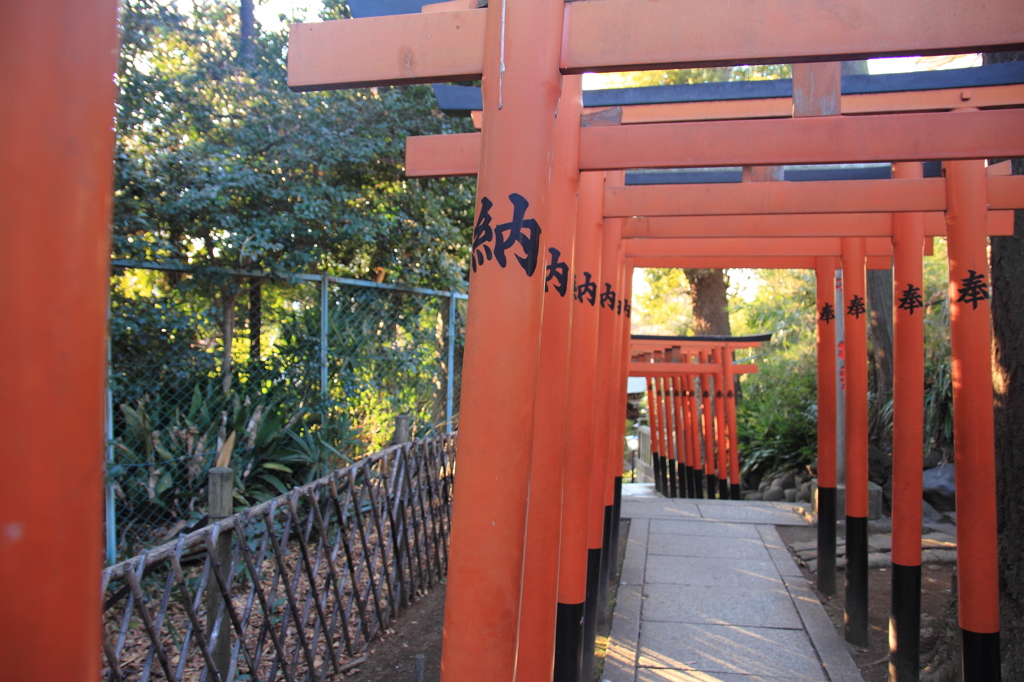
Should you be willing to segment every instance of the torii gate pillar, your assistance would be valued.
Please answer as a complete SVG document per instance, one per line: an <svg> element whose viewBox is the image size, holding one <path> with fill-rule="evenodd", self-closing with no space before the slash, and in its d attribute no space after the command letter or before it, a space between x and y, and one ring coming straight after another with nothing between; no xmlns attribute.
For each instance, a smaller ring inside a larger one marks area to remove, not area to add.
<svg viewBox="0 0 1024 682"><path fill-rule="evenodd" d="M1001 679L999 649L999 584L997 530L996 523L993 394L991 378L991 320L987 242L984 224L987 203L984 162L980 160L945 162L948 199L949 302L950 309L958 529L959 620L962 636L963 680L987 682Z"/></svg>
<svg viewBox="0 0 1024 682"><path fill-rule="evenodd" d="M484 126L477 187L478 207L474 237L476 266L469 279L472 304L468 310L458 457L459 492L453 506L450 559L441 671L444 682L471 680L512 680L515 673L533 428L533 407L538 367L544 280L544 231L548 225L549 170L561 81L559 70L563 5L542 0L522 0L513 3L493 2L486 11L483 82Z"/></svg>
<svg viewBox="0 0 1024 682"><path fill-rule="evenodd" d="M893 218L894 276L894 304L893 308L894 346L892 488L892 550L891 611L889 629L890 654L889 671L892 682L916 682L919 677L921 591L921 546L924 419L924 314L922 297L923 279L924 215L920 213L896 213ZM894 178L907 179L924 177L921 163L896 163L893 167Z"/></svg>
<svg viewBox="0 0 1024 682"><path fill-rule="evenodd" d="M118 48L117 5L115 1L36 0L4 3L0 25L0 60L6 65L0 78L5 93L0 112L0 297L4 330L0 337L0 422L4 435L4 477L0 499L0 666L4 679L37 682L53 680L95 680L100 678L102 535L105 353L114 109Z"/></svg>
<svg viewBox="0 0 1024 682"><path fill-rule="evenodd" d="M842 238L842 259L844 286L844 309L846 365L846 531L847 561L844 609L846 621L845 640L861 648L868 643L868 444L866 321L866 267L864 238Z"/></svg>
<svg viewBox="0 0 1024 682"><path fill-rule="evenodd" d="M843 311L836 312L835 283L836 262L834 257L821 257L816 260L817 322L817 379L818 413L817 427L818 469L817 506L819 520L817 541L818 571L817 589L825 594L835 594L836 564L836 513L837 450L836 359L835 347L836 339L836 321Z"/></svg>

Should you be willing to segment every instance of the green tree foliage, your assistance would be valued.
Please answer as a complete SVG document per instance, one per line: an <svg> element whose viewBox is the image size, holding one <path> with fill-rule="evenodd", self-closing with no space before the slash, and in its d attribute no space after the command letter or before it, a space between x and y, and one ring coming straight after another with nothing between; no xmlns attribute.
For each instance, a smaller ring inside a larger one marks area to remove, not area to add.
<svg viewBox="0 0 1024 682"><path fill-rule="evenodd" d="M122 39L117 108L112 258L186 265L189 271L116 270L111 277L111 347L115 397L114 426L122 499L128 504L130 486L143 490L144 505L165 511L169 520L191 511L193 484L206 473L194 458L215 453L231 431L237 432L238 490L249 500L263 498L381 442L388 436L355 407L371 402L379 413L409 409L357 394L352 358L340 358L330 377L337 387L324 402L320 397L317 334L319 299L316 285L289 283L288 273L313 272L444 289L461 288L467 273L475 187L473 179L410 180L403 177L406 136L470 131L472 123L440 114L429 86L388 87L298 94L286 88L287 30L283 19L277 27L254 26L251 40L242 42L238 3L225 0L125 0L121 17ZM434 337L441 315L411 297L394 296L374 310L376 321L342 314L342 302L332 308L331 333L357 335L362 327L378 345L362 349L364 356L399 355L422 326ZM437 348L420 343L391 383L419 371L437 385ZM347 17L345 2L326 2L323 19ZM355 423L374 438L364 443L354 441ZM239 269L261 273L260 279L232 274Z"/></svg>
<svg viewBox="0 0 1024 682"><path fill-rule="evenodd" d="M810 463L816 455L817 428L815 278L812 272L799 270L789 271L762 270L755 273L760 282L755 295L744 301L733 296L731 320L735 334L774 333L771 343L743 354L753 356L759 366L759 373L742 376L742 396L737 413L741 455L745 472L765 473L793 469ZM924 259L925 371L925 448L943 450L951 459L952 431L952 388L950 368L949 311L947 295L948 273L945 239L935 239L935 256ZM891 434L892 422L892 399L878 408Z"/></svg>
<svg viewBox="0 0 1024 682"><path fill-rule="evenodd" d="M752 355L759 367L758 374L744 375L742 379L742 399L737 406L738 434L744 472L761 474L797 468L812 461L816 453L817 416L815 338L816 311L814 274L808 271L762 270L755 272L761 283L749 301L732 300L732 326L735 334L773 333L772 341L744 354Z"/></svg>
<svg viewBox="0 0 1024 682"><path fill-rule="evenodd" d="M402 178L405 136L463 130L467 123L441 116L427 87L388 88L297 94L286 88L286 32L258 31L252 60L244 67L237 62L237 7L221 0L202 0L186 15L151 0L129 0L124 8L116 171L114 250L116 257L178 260L193 263L284 271L318 269L352 277L374 277L380 267L402 282L447 286L462 280L471 219L473 184L464 180L413 181Z"/></svg>
<svg viewBox="0 0 1024 682"><path fill-rule="evenodd" d="M633 334L680 335L691 333L692 314L689 296L689 286L681 269L643 269L643 276L646 289L637 292L632 321Z"/></svg>

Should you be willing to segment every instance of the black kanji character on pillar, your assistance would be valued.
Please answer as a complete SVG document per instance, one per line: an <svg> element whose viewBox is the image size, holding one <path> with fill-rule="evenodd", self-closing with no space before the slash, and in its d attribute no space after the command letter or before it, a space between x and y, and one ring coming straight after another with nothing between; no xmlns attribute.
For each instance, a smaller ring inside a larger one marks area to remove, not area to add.
<svg viewBox="0 0 1024 682"><path fill-rule="evenodd" d="M559 261L560 253L556 248L548 248L551 255L551 263L546 268L545 292L549 291L548 284L553 278L555 282L554 288L562 298L567 294L569 265Z"/></svg>
<svg viewBox="0 0 1024 682"><path fill-rule="evenodd" d="M602 308L606 306L614 312L616 301L616 293L612 290L612 286L609 282L604 284L605 291L600 296L600 305Z"/></svg>
<svg viewBox="0 0 1024 682"><path fill-rule="evenodd" d="M828 324L835 319L834 306L830 303L826 302L822 307L820 315L820 320Z"/></svg>
<svg viewBox="0 0 1024 682"><path fill-rule="evenodd" d="M984 275L980 274L973 270L968 270L969 276L961 280L963 287L957 289L959 296L956 302L962 302L971 303L974 309L976 309L979 301L990 299L989 298L988 286L985 282Z"/></svg>
<svg viewBox="0 0 1024 682"><path fill-rule="evenodd" d="M485 260L485 255L488 261L492 259L492 251L489 245L493 239L493 232L491 226L491 218L489 211L493 204L485 196L481 200L481 210L473 234L472 270L476 272L478 265L482 266Z"/></svg>
<svg viewBox="0 0 1024 682"><path fill-rule="evenodd" d="M631 313L631 305L630 301L624 301L623 307L626 317L629 318Z"/></svg>
<svg viewBox="0 0 1024 682"><path fill-rule="evenodd" d="M899 300L898 309L908 310L911 316L915 309L924 307L920 288L908 283L906 290L903 291Z"/></svg>
<svg viewBox="0 0 1024 682"><path fill-rule="evenodd" d="M617 314L620 315L622 314L623 301L620 298L617 303Z"/></svg>
<svg viewBox="0 0 1024 682"><path fill-rule="evenodd" d="M574 289L577 301L585 302L585 298L589 298L589 304L594 307L597 295L597 283L593 282L591 273L587 272L583 272L585 279L584 283L576 285L576 276L574 273Z"/></svg>
<svg viewBox="0 0 1024 682"><path fill-rule="evenodd" d="M541 229L535 219L524 220L524 216L529 204L525 198L518 194L513 193L508 196L513 205L513 217L510 222L499 225L495 230L495 238L494 255L495 259L502 268L506 267L505 251L511 248L518 242L522 247L524 252L523 256L516 254L516 258L528 276L532 276L535 271L539 255L539 249Z"/></svg>
<svg viewBox="0 0 1024 682"><path fill-rule="evenodd" d="M864 303L864 299L858 295L854 295L846 311L847 315L852 315L859 319L860 315L866 313L866 309Z"/></svg>

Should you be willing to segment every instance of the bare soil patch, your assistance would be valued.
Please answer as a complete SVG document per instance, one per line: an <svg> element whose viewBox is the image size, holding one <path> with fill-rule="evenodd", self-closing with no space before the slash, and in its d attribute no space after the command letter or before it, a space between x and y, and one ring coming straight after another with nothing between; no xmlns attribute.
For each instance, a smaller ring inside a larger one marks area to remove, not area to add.
<svg viewBox="0 0 1024 682"><path fill-rule="evenodd" d="M851 648L851 653L866 682L888 682L888 622L890 611L891 572L886 568L870 568L869 576L869 647L865 649ZM951 578L954 567L948 564L925 564L922 571L922 661L931 653L929 649L935 642L934 632L939 626L951 596ZM826 611L840 635L843 631L844 572L840 570L837 575L837 595L829 596L816 592ZM791 551L794 543L817 541L817 529L813 526L777 526L778 532ZM817 576L802 565L802 571L812 589L816 589ZM839 537L844 537L844 530L841 524L837 532Z"/></svg>

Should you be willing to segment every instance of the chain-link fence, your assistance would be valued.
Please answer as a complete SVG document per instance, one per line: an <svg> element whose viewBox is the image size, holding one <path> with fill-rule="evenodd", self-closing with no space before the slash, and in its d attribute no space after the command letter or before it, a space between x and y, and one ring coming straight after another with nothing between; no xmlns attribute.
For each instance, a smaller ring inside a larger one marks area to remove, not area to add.
<svg viewBox="0 0 1024 682"><path fill-rule="evenodd" d="M207 472L221 456L235 469L236 502L240 505L262 502L389 444L397 415L408 415L411 438L454 431L458 413L466 298L465 294L306 274L270 278L258 273L115 261L111 280L106 529L107 562L135 554L198 525L205 518Z"/></svg>

